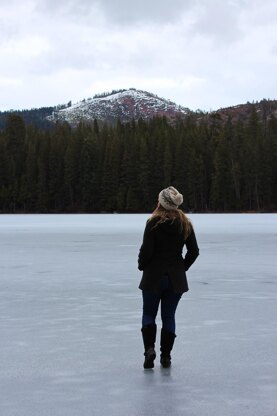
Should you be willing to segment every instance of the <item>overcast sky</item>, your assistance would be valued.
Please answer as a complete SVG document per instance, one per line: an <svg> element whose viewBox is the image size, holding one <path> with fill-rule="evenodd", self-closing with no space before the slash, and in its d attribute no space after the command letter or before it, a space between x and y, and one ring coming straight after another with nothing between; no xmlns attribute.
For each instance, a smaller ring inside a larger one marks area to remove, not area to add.
<svg viewBox="0 0 277 416"><path fill-rule="evenodd" d="M0 0L0 110L30 108L66 103L71 100L75 102L101 92L132 87L149 91L189 108L208 110L265 98L277 98L277 0L58 0Z"/></svg>

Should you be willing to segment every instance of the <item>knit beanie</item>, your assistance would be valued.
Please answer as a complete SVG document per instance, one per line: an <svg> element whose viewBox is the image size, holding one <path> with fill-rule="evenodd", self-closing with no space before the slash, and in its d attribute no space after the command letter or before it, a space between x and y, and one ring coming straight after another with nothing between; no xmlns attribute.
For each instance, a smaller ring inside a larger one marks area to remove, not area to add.
<svg viewBox="0 0 277 416"><path fill-rule="evenodd" d="M183 195L178 192L174 187L170 186L170 187L163 189L159 194L158 200L162 207L168 210L176 210L180 204L181 205L183 202Z"/></svg>

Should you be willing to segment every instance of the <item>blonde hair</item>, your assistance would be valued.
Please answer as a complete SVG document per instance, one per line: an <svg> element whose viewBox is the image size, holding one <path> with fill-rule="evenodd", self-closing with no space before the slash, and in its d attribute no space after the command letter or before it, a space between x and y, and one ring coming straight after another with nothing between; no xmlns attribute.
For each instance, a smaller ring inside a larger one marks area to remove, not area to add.
<svg viewBox="0 0 277 416"><path fill-rule="evenodd" d="M164 208L161 204L159 204L152 214L148 221L150 221L154 219L159 218L159 219L152 228L159 226L157 225L163 223L169 220L173 223L174 220L178 219L180 224L180 232L183 232L185 240L188 237L191 231L192 227L191 221L190 220L181 209L168 210Z"/></svg>

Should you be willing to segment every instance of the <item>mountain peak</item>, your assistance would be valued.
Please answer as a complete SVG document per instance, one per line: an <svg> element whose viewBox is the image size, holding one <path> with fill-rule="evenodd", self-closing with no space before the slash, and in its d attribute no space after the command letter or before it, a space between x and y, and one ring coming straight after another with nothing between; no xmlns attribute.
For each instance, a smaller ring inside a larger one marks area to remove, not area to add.
<svg viewBox="0 0 277 416"><path fill-rule="evenodd" d="M130 89L115 90L110 93L97 94L92 98L85 99L74 104L70 104L65 108L55 110L48 119L52 121L66 121L72 125L76 125L81 121L85 121L89 122L95 119L106 121L114 123L119 119L123 122L131 121L132 119L137 120L140 118L147 119L157 116L164 116L171 120L184 116L190 111L186 108L179 106L173 102L165 99L146 91L129 88Z"/></svg>

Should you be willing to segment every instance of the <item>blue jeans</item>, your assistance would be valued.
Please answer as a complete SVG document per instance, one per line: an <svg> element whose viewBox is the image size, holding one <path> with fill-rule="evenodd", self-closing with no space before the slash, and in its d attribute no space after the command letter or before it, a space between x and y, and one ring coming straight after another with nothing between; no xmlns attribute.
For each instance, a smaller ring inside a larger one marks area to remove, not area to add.
<svg viewBox="0 0 277 416"><path fill-rule="evenodd" d="M170 280L168 276L164 276L161 280L161 289L160 293L153 293L146 291L142 290L143 301L143 305L142 326L150 325L151 324L155 324L155 320L158 312L159 304L161 301L161 314L162 324L162 328L175 334L175 314L178 303L182 295L178 293L174 293L171 286Z"/></svg>

